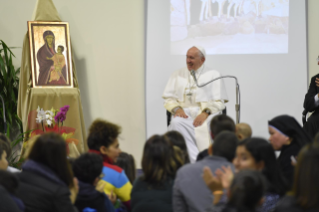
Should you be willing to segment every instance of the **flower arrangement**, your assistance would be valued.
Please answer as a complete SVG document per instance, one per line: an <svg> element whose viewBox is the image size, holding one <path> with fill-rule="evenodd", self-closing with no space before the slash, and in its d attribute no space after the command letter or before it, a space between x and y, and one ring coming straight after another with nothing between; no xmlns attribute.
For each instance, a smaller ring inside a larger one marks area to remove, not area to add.
<svg viewBox="0 0 319 212"><path fill-rule="evenodd" d="M71 137L75 134L75 129L71 127L63 126L63 122L66 120L66 116L69 109L69 105L64 106L59 109L61 110L57 110L52 107L52 109L50 110L45 110L39 106L38 106L37 110L36 123L41 125L41 129L37 129L32 131L30 137L34 137L33 136L42 134L46 132L54 132L60 134L65 140L69 145L71 143L78 144L78 140Z"/></svg>

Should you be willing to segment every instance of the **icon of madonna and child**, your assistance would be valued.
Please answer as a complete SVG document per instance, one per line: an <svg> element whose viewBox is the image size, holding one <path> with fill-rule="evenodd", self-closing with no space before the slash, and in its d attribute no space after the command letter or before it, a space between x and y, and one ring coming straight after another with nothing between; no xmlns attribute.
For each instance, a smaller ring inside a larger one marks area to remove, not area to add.
<svg viewBox="0 0 319 212"><path fill-rule="evenodd" d="M43 33L44 45L38 50L37 55L37 59L39 66L39 74L37 84L40 85L68 85L67 77L66 74L67 70L66 65L66 61L63 53L65 49L63 45L59 45L56 53L55 46L55 36L53 32L48 30Z"/></svg>

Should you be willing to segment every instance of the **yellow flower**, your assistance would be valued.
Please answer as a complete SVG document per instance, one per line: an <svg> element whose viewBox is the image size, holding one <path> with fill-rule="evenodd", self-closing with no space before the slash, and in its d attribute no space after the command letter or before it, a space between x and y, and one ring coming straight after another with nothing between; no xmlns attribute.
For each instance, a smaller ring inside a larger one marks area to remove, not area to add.
<svg viewBox="0 0 319 212"><path fill-rule="evenodd" d="M58 111L59 113L59 110L58 109L54 109L53 106L50 111L54 114L54 117Z"/></svg>

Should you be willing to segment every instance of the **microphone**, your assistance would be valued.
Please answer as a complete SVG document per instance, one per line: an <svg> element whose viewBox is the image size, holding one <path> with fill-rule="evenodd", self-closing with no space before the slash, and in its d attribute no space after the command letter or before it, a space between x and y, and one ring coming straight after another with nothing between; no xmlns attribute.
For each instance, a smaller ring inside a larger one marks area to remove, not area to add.
<svg viewBox="0 0 319 212"><path fill-rule="evenodd" d="M233 78L235 80L236 94L236 102L235 106L236 116L236 122L239 123L240 119L240 90L238 82L237 77L229 75L221 76L211 80L203 84L199 85L196 78L195 72L194 70L190 70L191 74L193 77L197 86L198 87L200 88L205 86L215 81L225 78Z"/></svg>

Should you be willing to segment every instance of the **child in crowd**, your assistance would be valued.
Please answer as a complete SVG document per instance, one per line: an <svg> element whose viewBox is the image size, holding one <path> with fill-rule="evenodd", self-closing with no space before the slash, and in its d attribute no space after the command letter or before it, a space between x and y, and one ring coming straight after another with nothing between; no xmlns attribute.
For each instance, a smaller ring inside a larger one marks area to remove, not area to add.
<svg viewBox="0 0 319 212"><path fill-rule="evenodd" d="M118 137L122 129L118 125L99 119L94 121L91 125L89 129L88 143L89 151L101 155L103 158L103 164L104 166L102 171L104 175L101 179L101 183L105 183L104 192L109 196L113 191L117 196L127 208L130 211L130 203L132 186L130 182L123 169L115 165L120 153Z"/></svg>
<svg viewBox="0 0 319 212"><path fill-rule="evenodd" d="M319 173L318 165L319 163L319 149L318 136L317 135L314 143L306 145L299 153L297 159L297 163L295 169L294 177L294 181L292 189L277 205L275 212L315 212L319 211Z"/></svg>
<svg viewBox="0 0 319 212"><path fill-rule="evenodd" d="M236 124L236 134L237 136L240 141L250 137L252 136L252 130L249 124L245 123L240 123Z"/></svg>
<svg viewBox="0 0 319 212"><path fill-rule="evenodd" d="M98 212L114 212L114 208L108 197L105 194L98 191L96 189L97 184L100 179L102 173L103 165L103 160L101 156L93 153L85 153L78 158L74 160L72 164L74 176L78 179L79 183L79 192L76 200L75 205L80 212L82 212L84 208L89 208L94 209Z"/></svg>
<svg viewBox="0 0 319 212"><path fill-rule="evenodd" d="M0 187L0 192L2 192L1 197L1 205L0 209L4 209L8 210L9 208L13 211L24 211L24 205L22 201L18 198L14 196L14 193L18 186L18 180L15 176L10 173L6 171L8 167L7 154L8 151L10 155L11 149L9 145L6 141L0 140ZM2 205L4 203L5 207Z"/></svg>
<svg viewBox="0 0 319 212"><path fill-rule="evenodd" d="M176 131L168 131L165 135L167 136L174 146L175 146L179 147L182 152L184 161L185 164L190 163L190 161L189 157L185 140L182 134Z"/></svg>
<svg viewBox="0 0 319 212"><path fill-rule="evenodd" d="M8 194L9 197L6 198L5 203L3 199L0 199L1 203L0 205L5 204L7 204L8 207L17 208L12 211L17 211L16 209L18 209L18 211L23 211L25 210L25 208L24 204L21 199L17 198L15 195L17 189L19 185L19 183L18 179L14 174L4 170L0 170L0 186L5 189ZM0 211L11 211L6 208L3 208L8 210L1 210Z"/></svg>
<svg viewBox="0 0 319 212"><path fill-rule="evenodd" d="M235 124L231 117L227 116L228 115L220 114L222 115L217 115L211 120L210 127L210 131L212 140L214 140L217 135L223 131L229 131L235 133L236 129ZM208 156L211 155L212 151L212 144L210 144L209 148L202 151L198 154L196 161L199 161Z"/></svg>
<svg viewBox="0 0 319 212"><path fill-rule="evenodd" d="M257 211L258 206L262 204L265 191L266 188L266 184L262 175L259 171L247 170L241 171L237 174L232 182L227 194L228 200L226 204L220 203L223 193L223 187L221 187L219 183L214 183L214 180L217 178L213 176L208 167L205 167L203 177L205 182L212 192L214 197L214 201L212 206L205 211L208 212L253 212Z"/></svg>
<svg viewBox="0 0 319 212"><path fill-rule="evenodd" d="M7 170L8 166L7 155L7 150L9 149L8 145L5 141L1 140L0 141L0 170Z"/></svg>
<svg viewBox="0 0 319 212"><path fill-rule="evenodd" d="M177 173L176 176L173 189L173 202L174 212L185 212L183 211L194 212L203 211L211 205L212 199L211 193L210 191L202 180L201 175L202 170L206 166L210 168L213 172L223 166L230 166L234 170L232 163L235 156L235 153L238 141L237 136L232 132L225 131L218 134L215 138L213 146L213 152L212 156L208 156L197 162L192 164L187 164L180 168Z"/></svg>
<svg viewBox="0 0 319 212"><path fill-rule="evenodd" d="M237 172L239 171L248 169L260 171L264 176L266 180L267 185L266 189L265 200L260 209L261 212L266 212L273 211L279 199L285 194L289 187L288 183L284 177L281 171L274 152L272 146L265 139L252 137L239 142L236 152L236 156L233 162Z"/></svg>
<svg viewBox="0 0 319 212"><path fill-rule="evenodd" d="M73 175L71 167L67 159L66 142L60 135L53 133L48 133L40 136L36 139L22 167L22 172L17 174L20 181L16 194L25 204L27 212L44 212L42 211L51 212L74 212L78 210L73 206L78 192L78 187L76 178L73 178Z"/></svg>
<svg viewBox="0 0 319 212"><path fill-rule="evenodd" d="M7 144L5 145L3 145L3 147L6 153L6 159L10 158L12 153L11 144L11 142L4 134L0 133L0 140L1 140ZM20 170L16 168L12 167L8 165L7 167L7 171L12 172L20 172Z"/></svg>
<svg viewBox="0 0 319 212"><path fill-rule="evenodd" d="M134 158L132 155L125 152L121 152L119 155L115 164L124 170L127 176L131 183L132 184L134 183L136 176L136 168Z"/></svg>
<svg viewBox="0 0 319 212"><path fill-rule="evenodd" d="M145 142L142 160L143 175L135 181L131 196L132 196L132 212L146 212L150 211L155 212L173 212L172 201L172 192L174 183L174 179L177 171L183 164L183 159L175 152L174 147L170 141L166 136L154 135Z"/></svg>

